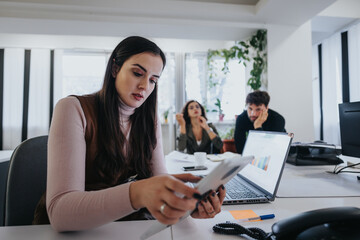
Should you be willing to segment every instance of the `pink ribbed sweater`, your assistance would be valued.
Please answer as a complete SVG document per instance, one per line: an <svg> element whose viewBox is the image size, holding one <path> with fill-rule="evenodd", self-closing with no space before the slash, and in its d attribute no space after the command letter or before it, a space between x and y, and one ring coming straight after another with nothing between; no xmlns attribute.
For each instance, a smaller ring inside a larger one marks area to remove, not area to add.
<svg viewBox="0 0 360 240"><path fill-rule="evenodd" d="M131 183L128 183L98 191L85 191L85 164L86 144L85 139L86 119L80 103L76 97L66 97L58 102L55 108L49 133L48 150L48 165L47 194L46 198L48 215L53 228L58 231L71 231L82 230L96 227L116 220L130 214L135 211L131 204L129 194L129 187ZM157 146L153 152L152 160L153 171L154 175L167 174L162 147L161 128L159 121L157 121ZM130 129L129 118L135 109L127 106L120 109L122 122L122 129L128 140Z"/></svg>

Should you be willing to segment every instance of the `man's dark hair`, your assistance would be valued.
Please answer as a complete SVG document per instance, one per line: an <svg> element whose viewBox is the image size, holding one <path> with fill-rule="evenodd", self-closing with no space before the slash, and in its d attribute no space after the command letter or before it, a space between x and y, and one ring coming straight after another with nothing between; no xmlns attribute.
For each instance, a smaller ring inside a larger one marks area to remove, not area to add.
<svg viewBox="0 0 360 240"><path fill-rule="evenodd" d="M257 106L264 104L266 108L268 106L270 99L270 98L269 94L265 91L256 90L253 92L248 94L248 95L246 98L246 104L254 104Z"/></svg>

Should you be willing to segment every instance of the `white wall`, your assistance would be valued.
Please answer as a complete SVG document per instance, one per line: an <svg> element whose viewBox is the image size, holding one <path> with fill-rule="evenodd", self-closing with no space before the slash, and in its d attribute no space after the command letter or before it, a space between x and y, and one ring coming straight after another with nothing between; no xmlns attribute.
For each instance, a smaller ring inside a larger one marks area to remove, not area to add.
<svg viewBox="0 0 360 240"><path fill-rule="evenodd" d="M312 66L311 24L308 22L298 28L273 25L268 25L268 89L271 99L269 106L283 115L286 121L286 130L295 134L294 141L301 141L306 142L314 140L313 114L312 95Z"/></svg>
<svg viewBox="0 0 360 240"><path fill-rule="evenodd" d="M313 116L311 70L311 30L310 21L298 28L278 25L268 25L268 90L271 96L270 107L282 114L286 120L286 129L290 132L295 132L295 141L313 141L314 137ZM112 50L115 46L123 38L113 37L69 36L10 34L0 34L0 47L50 48L101 49L105 49ZM229 46L230 41L183 40L171 39L154 39L164 51L205 51L210 48L214 49Z"/></svg>

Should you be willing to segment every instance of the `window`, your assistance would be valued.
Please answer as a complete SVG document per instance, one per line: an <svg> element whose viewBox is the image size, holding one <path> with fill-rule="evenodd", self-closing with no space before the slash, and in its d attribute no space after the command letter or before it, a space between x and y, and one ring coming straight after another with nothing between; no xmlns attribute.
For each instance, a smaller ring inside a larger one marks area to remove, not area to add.
<svg viewBox="0 0 360 240"><path fill-rule="evenodd" d="M158 82L158 110L159 114L158 114L161 119L161 122L164 123L165 121L164 117L164 113L168 111L169 117L172 117L174 109L175 103L175 68L176 70L175 62L175 55L172 53L167 53L166 56L166 66L164 69Z"/></svg>
<svg viewBox="0 0 360 240"><path fill-rule="evenodd" d="M215 74L212 80L208 81L207 57L206 53L199 53L195 54L186 54L185 59L185 81L186 101L193 99L197 100L208 110L207 115L210 120L214 121L218 121L218 108L215 104L218 97L221 102L225 120L235 120L235 116L242 112L245 105L245 88L246 84L245 73L245 68L243 64L239 64L237 60L231 60L229 63L229 73L225 75L221 70L224 64L224 60L220 58L215 60L214 69Z"/></svg>
<svg viewBox="0 0 360 240"><path fill-rule="evenodd" d="M69 95L78 95L89 94L97 91L101 89L105 72L106 66L108 59L108 53L81 53L72 51L70 52L64 52L63 58L62 71L63 78L62 79L62 91L61 96L65 97Z"/></svg>
<svg viewBox="0 0 360 240"><path fill-rule="evenodd" d="M207 87L206 80L207 74L206 57L206 53L202 53L192 54L189 53L185 55L185 96L186 94L185 101L191 100L195 100L199 101L202 105L206 105L207 96L207 92L206 87Z"/></svg>
<svg viewBox="0 0 360 240"><path fill-rule="evenodd" d="M225 76L221 70L223 63L223 59L216 60L216 75L213 81L217 83L214 87L207 81L208 77L207 68L207 52L185 54L185 101L192 99L198 100L207 110L208 118L214 121L218 120L218 115L216 103L216 99L220 98L225 120L233 120L235 115L241 113L244 105L245 93L245 67L234 60L229 63L230 72ZM63 55L62 66L62 78L61 97L65 97L69 95L79 95L92 93L98 91L102 85L108 59L109 53L103 52L89 52L65 51ZM167 63L165 68L158 83L158 107L159 117L169 110L169 116L172 116L175 110L175 102L177 97L175 91L175 76L181 65L175 63L175 53L166 53ZM164 122L164 118L162 116L162 122Z"/></svg>
<svg viewBox="0 0 360 240"><path fill-rule="evenodd" d="M235 115L240 115L245 107L246 89L245 68L244 64L240 64L235 59L229 63L229 67L230 71L227 77L226 84L223 85L222 100L222 106L225 116L224 118L230 120L235 119Z"/></svg>
<svg viewBox="0 0 360 240"><path fill-rule="evenodd" d="M162 124L163 146L165 153L169 153L174 149L175 143L176 128L174 127L176 123L174 116L178 107L188 100L193 99L197 100L206 107L208 119L213 122L218 122L218 112L212 112L218 108L215 105L217 97L221 100L223 112L226 115L224 119L233 124L235 114L241 113L244 105L245 93L245 73L244 66L236 61L230 62L229 66L230 72L225 76L221 70L223 63L222 59L218 59L217 80L219 84L213 87L209 87L207 65L207 52L199 53L166 53L167 62L165 67L158 82L158 101L157 106L158 116ZM80 95L93 93L101 89L108 59L110 53L89 51L89 52L70 51L64 50L62 57L62 74L60 86L55 89L61 97L65 97L69 95ZM166 111L168 116L168 124L164 124ZM222 130L217 127L220 132Z"/></svg>
<svg viewBox="0 0 360 240"><path fill-rule="evenodd" d="M100 53L68 51L64 53L62 60L62 84L61 97L65 97L71 95L80 95L93 93L101 89L108 59L110 53ZM164 70L158 83L158 112L161 114L173 107L175 103L174 85L175 77L175 58L173 53L166 54L167 62Z"/></svg>

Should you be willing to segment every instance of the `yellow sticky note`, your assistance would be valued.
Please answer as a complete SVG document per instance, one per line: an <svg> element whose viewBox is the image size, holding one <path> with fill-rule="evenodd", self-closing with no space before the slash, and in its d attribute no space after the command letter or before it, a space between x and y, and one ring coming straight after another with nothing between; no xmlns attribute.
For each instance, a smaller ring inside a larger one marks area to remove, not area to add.
<svg viewBox="0 0 360 240"><path fill-rule="evenodd" d="M237 220L241 219L245 219L257 217L259 216L252 210L233 210L235 211L230 211L231 215Z"/></svg>

